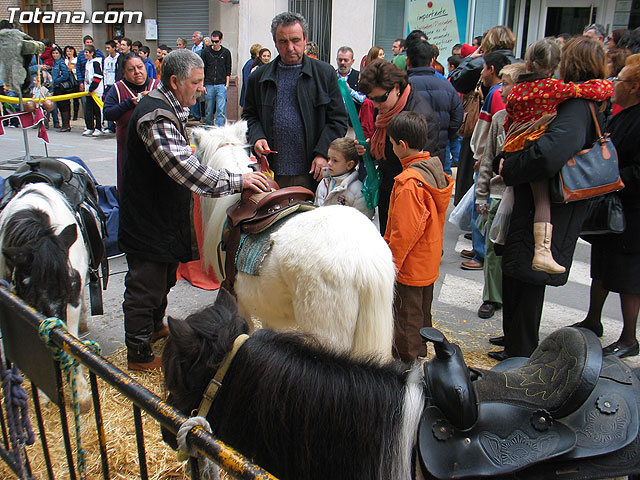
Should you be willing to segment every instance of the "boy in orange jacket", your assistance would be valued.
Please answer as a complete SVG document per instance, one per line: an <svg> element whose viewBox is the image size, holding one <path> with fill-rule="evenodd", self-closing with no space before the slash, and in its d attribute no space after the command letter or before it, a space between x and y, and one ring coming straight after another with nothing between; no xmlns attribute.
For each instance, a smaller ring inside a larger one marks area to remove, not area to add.
<svg viewBox="0 0 640 480"><path fill-rule="evenodd" d="M408 111L399 113L390 122L387 129L394 151L403 165L403 172L396 176L391 196L385 238L392 252L397 273L394 307L395 324L394 329L394 356L405 361L414 361L418 356L425 355L426 349L419 333L420 328L432 325L431 308L435 281L438 277L443 244L443 231L446 213L454 184L454 180L444 172L439 157L431 157L429 152L420 151L426 142L428 125L423 115Z"/></svg>

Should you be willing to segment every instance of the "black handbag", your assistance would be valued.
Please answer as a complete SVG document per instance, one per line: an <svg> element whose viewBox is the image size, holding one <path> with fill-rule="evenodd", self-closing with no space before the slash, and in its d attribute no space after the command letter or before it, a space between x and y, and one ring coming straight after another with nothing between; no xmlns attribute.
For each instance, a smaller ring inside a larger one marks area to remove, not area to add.
<svg viewBox="0 0 640 480"><path fill-rule="evenodd" d="M626 224L622 202L618 194L614 193L600 196L593 198L588 201L588 206L587 215L582 227L580 235L599 235L611 233L619 234L625 232Z"/></svg>
<svg viewBox="0 0 640 480"><path fill-rule="evenodd" d="M598 137L591 148L580 151L570 158L555 177L550 181L550 196L552 201L556 203L564 203L592 198L622 189L624 186L619 173L617 153L615 147L607 134L602 135L597 119L594 104L589 101L589 106L594 120Z"/></svg>
<svg viewBox="0 0 640 480"><path fill-rule="evenodd" d="M58 85L59 90L64 93L69 93L77 91L78 84L77 80L73 72L70 69L69 74L70 75L69 79L62 82Z"/></svg>

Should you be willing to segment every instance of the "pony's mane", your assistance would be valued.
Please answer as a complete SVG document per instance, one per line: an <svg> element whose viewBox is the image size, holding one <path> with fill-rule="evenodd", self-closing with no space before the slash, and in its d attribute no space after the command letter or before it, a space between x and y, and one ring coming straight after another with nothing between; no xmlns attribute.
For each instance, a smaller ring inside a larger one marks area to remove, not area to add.
<svg viewBox="0 0 640 480"><path fill-rule="evenodd" d="M241 121L221 127L198 128L193 130L191 136L196 148L196 156L206 165L217 170L225 169L233 173L246 173L252 171L249 165L254 161L248 156L246 140L247 122ZM216 262L218 245L221 240L227 209L239 199L239 193L218 198L211 198L203 197L201 202L204 233L204 242L202 248L202 256L206 268L213 268L218 278L223 278L223 273ZM224 265L224 252L221 261Z"/></svg>
<svg viewBox="0 0 640 480"><path fill-rule="evenodd" d="M347 355L321 346L312 337L296 333L278 333L263 328L255 332L237 353L227 372L208 418L214 434L280 478L308 479L313 478L368 478L375 479L392 478L399 459L393 457L402 415L404 387L408 374L405 363L391 363L380 367L378 360L354 360ZM208 383L231 347L235 336L246 329L246 322L241 324L217 307L208 307L198 318L192 317L174 326L165 350L165 379L174 404L185 413L196 408ZM348 452L347 456L336 455L337 450ZM331 458L332 462L313 461L317 459Z"/></svg>
<svg viewBox="0 0 640 480"><path fill-rule="evenodd" d="M5 222L2 252L13 275L16 294L29 304L46 316L56 316L64 320L66 303L77 302L81 288L79 274L71 267L68 256L69 248L76 238L75 224L64 230L60 235L56 235L48 214L37 208L28 208L16 212Z"/></svg>
<svg viewBox="0 0 640 480"><path fill-rule="evenodd" d="M251 162L250 158L247 152L248 148L246 141L247 122L243 121L232 124L228 124L223 127L219 127L197 128L192 131L192 138L196 146L196 156L201 159L210 167L216 169L226 169L234 173L244 173L252 171L248 166Z"/></svg>

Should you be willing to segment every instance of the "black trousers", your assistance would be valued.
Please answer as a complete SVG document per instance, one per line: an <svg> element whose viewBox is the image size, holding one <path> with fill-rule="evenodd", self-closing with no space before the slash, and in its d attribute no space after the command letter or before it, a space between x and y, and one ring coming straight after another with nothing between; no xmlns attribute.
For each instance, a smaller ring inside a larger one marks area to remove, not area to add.
<svg viewBox="0 0 640 480"><path fill-rule="evenodd" d="M505 337L505 352L510 356L530 356L538 345L540 324L544 300L545 285L535 285L523 282L516 278L503 274L502 294L503 298L503 329Z"/></svg>
<svg viewBox="0 0 640 480"><path fill-rule="evenodd" d="M388 191L382 188L379 189L378 213L379 219L379 223L381 235L385 234L388 217L388 213L390 202L391 190Z"/></svg>
<svg viewBox="0 0 640 480"><path fill-rule="evenodd" d="M153 332L161 329L167 305L167 294L176 282L176 273L178 262L165 263L149 261L132 255L126 255L129 269L125 279L125 287L123 307L125 328L125 342L129 350L128 355L131 360L138 361L147 361L151 355L151 336Z"/></svg>
<svg viewBox="0 0 640 480"><path fill-rule="evenodd" d="M470 137L462 139L456 178L454 201L454 205L457 205L467 191L474 183L473 179L474 175L474 168L475 161L473 157L473 153L470 147Z"/></svg>
<svg viewBox="0 0 640 480"><path fill-rule="evenodd" d="M102 113L100 109L91 96L86 96L84 106L85 108L84 113L85 125L88 130L101 129L102 127Z"/></svg>

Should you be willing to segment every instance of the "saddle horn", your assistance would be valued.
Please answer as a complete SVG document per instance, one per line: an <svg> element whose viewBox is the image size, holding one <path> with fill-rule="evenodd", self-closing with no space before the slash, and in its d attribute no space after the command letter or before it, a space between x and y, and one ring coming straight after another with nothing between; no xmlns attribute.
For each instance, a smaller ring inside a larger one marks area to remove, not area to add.
<svg viewBox="0 0 640 480"><path fill-rule="evenodd" d="M468 368L458 345L450 343L442 332L432 327L425 327L419 331L425 341L434 343L436 356L424 364L424 374L427 396L432 399L432 403L440 409L450 423L460 430L467 430L475 424L478 416L476 396L472 386Z"/></svg>

